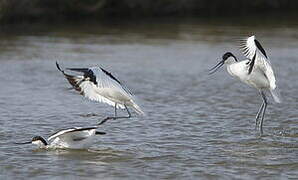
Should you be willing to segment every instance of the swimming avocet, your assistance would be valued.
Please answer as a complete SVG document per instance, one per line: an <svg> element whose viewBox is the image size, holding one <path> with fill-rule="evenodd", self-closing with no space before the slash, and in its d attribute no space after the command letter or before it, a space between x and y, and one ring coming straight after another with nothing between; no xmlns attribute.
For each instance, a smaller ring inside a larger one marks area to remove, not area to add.
<svg viewBox="0 0 298 180"><path fill-rule="evenodd" d="M85 128L77 127L75 128L70 128L61 130L51 135L47 140L40 136L37 136L33 137L31 141L16 143L17 144L34 144L41 148L49 149L50 148L58 148L77 149L86 149L90 147L93 143L93 138L94 140L95 135L103 135L107 133L103 132L96 131L97 127L89 127Z"/></svg>

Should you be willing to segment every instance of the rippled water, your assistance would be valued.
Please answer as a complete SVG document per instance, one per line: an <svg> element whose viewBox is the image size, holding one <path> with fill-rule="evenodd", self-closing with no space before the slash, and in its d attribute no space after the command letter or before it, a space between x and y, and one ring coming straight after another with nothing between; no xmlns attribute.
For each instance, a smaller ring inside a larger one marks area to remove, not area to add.
<svg viewBox="0 0 298 180"><path fill-rule="evenodd" d="M298 177L298 128L297 111L298 26L294 23L257 25L252 22L240 24L211 22L169 20L164 22L128 23L119 23L96 25L76 25L50 27L46 26L24 27L24 31L5 29L0 35L0 75L1 79L0 100L0 179L142 179L285 179ZM93 125L105 116L113 114L113 108L106 105L90 102L69 89L69 85L54 66L57 59L63 67L89 67L93 65L100 65L104 67L125 83L139 98L148 116L108 122L100 129L108 134L98 137L90 150L74 151L66 150L44 151L29 145L17 146L13 142L31 139L35 135L41 135L45 137L59 129L68 127ZM238 56L242 56L238 49L238 40L253 33L257 35L270 57L278 78L284 100L284 104L273 104L271 99L264 122L264 136L260 137L254 126L254 117L261 103L261 99L256 91L230 77L224 69L211 76L207 75L207 69L213 66L226 51L231 51Z"/></svg>

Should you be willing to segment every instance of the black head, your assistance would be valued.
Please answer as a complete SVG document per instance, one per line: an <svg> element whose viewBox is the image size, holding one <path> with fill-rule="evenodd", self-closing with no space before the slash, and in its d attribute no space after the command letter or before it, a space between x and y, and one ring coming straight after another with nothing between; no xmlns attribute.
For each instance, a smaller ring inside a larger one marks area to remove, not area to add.
<svg viewBox="0 0 298 180"><path fill-rule="evenodd" d="M47 141L42 137L40 136L36 136L32 138L32 142L40 140L38 141L41 141L44 145L48 145Z"/></svg>
<svg viewBox="0 0 298 180"><path fill-rule="evenodd" d="M236 62L238 61L236 57L230 52L226 52L222 57L222 60L226 61L229 57L233 57Z"/></svg>
<svg viewBox="0 0 298 180"><path fill-rule="evenodd" d="M84 72L84 78L89 78L91 82L93 82L96 86L97 84L96 77L94 73L90 68L85 74Z"/></svg>
<svg viewBox="0 0 298 180"><path fill-rule="evenodd" d="M39 141L41 141L45 146L48 145L47 141L43 138L40 136L37 136L33 137L31 141L24 142L18 143L14 143L20 145L25 144L29 144Z"/></svg>
<svg viewBox="0 0 298 180"><path fill-rule="evenodd" d="M89 80L95 84L97 84L96 77L94 74L95 73L91 70L93 69L85 68L67 68L68 70L80 72L84 73L84 78L86 78L84 79L89 78Z"/></svg>
<svg viewBox="0 0 298 180"><path fill-rule="evenodd" d="M90 69L88 69L88 70L84 72L84 78L95 76L93 74L93 71Z"/></svg>
<svg viewBox="0 0 298 180"><path fill-rule="evenodd" d="M236 57L230 52L226 52L222 57L222 60L215 66L209 70L211 72L208 74L212 74L215 73L224 63L225 65L225 61L226 63L227 61L231 56L236 62L238 61ZM231 61L228 61L228 63L229 62Z"/></svg>

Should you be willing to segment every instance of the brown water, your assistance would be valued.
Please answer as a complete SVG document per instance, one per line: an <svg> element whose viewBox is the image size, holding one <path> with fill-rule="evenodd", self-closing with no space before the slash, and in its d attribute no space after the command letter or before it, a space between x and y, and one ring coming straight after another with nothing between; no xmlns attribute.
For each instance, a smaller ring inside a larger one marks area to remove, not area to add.
<svg viewBox="0 0 298 180"><path fill-rule="evenodd" d="M39 26L4 29L0 35L0 75L1 79L0 96L0 179L292 179L298 179L298 126L297 111L298 26L294 23L224 23L193 20L181 21L167 20L160 22L117 23L97 25ZM147 117L135 117L128 120L119 120L104 124L100 130L107 132L107 135L98 137L90 150L79 151L61 150L48 151L37 150L31 145L17 146L12 142L29 140L35 135L41 135L45 137L59 129L77 126L92 126L103 117L113 114L113 108L107 105L91 102L68 89L69 85L54 66L57 59L63 67L87 67L98 65L104 67L125 83L139 97ZM273 104L270 98L264 125L264 136L260 137L254 126L254 119L261 102L257 91L231 78L224 69L210 77L206 71L215 64L226 51L230 51L241 57L238 47L238 40L254 33L267 51L275 70L284 101L282 104ZM97 116L88 116L94 112Z"/></svg>

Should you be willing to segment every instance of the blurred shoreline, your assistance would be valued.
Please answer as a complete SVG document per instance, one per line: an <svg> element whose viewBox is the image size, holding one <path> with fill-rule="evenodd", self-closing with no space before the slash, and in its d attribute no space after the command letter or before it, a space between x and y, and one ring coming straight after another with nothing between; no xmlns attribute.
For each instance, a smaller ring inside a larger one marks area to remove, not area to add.
<svg viewBox="0 0 298 180"><path fill-rule="evenodd" d="M227 1L217 0L159 0L161 1L152 0L83 0L0 0L0 24L41 23L64 23L87 22L106 22L110 20L119 19L139 21L139 19L158 18L165 18L174 17L178 18L201 17L207 18L226 17L259 17L260 19L268 17L284 17L297 18L298 14L297 9L298 5L298 1L284 0L231 0Z"/></svg>
<svg viewBox="0 0 298 180"><path fill-rule="evenodd" d="M240 26L244 28L247 27L254 27L254 29L263 29L297 27L298 23L296 16L282 15L269 15L267 14L262 16L258 15L244 16L234 16L228 17L224 16L216 17L161 17L125 18L121 18L115 17L106 19L96 20L92 19L72 21L73 20L65 21L25 21L21 22L0 24L0 35L5 36L11 34L15 35L30 34L34 34L34 35L58 31L65 32L63 31L70 32L83 31L91 33L97 33L97 32L93 32L95 28L99 31L103 29L114 29L118 31L125 31L126 29L137 30L150 28L153 31L159 30L160 31L164 30L167 31L170 29L173 31L178 31L182 25L191 28L194 26L201 26L202 28L213 27L210 31L216 31L218 32L223 31L223 27L236 27ZM93 30L88 30L92 27Z"/></svg>

